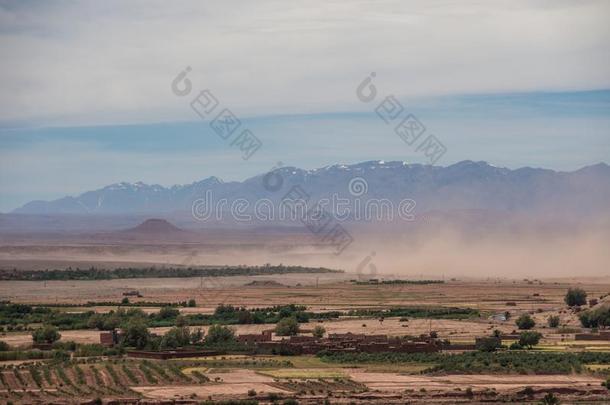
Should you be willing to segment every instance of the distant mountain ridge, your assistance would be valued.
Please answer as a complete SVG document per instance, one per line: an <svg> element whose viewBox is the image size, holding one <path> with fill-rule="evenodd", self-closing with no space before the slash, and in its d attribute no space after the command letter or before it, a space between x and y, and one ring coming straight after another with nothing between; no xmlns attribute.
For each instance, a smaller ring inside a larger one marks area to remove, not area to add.
<svg viewBox="0 0 610 405"><path fill-rule="evenodd" d="M610 212L610 166L601 163L570 172L562 172L545 169L526 167L513 170L493 166L485 162L464 161L445 167L398 162L368 161L351 165L334 165L312 170L305 170L293 167L282 167L273 172L274 187L269 186L269 175L261 174L239 182L224 182L213 176L191 184L166 187L141 183L117 183L73 197L66 197L52 201L32 201L13 211L22 214L77 214L81 215L106 214L148 215L191 212L193 201L204 197L207 191L214 201L244 199L251 203L264 198L276 203L295 185L299 185L315 200L327 198L334 194L341 198L355 199L349 189L350 180L361 177L366 183L365 193L357 198L386 199L395 202L405 199L416 200L418 211L484 210L582 216Z"/></svg>

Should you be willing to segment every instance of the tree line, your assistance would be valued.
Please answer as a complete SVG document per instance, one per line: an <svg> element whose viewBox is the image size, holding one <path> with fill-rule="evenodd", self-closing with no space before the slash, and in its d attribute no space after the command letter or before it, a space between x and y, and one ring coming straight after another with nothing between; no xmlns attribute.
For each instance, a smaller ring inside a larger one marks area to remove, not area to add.
<svg viewBox="0 0 610 405"><path fill-rule="evenodd" d="M472 374L477 373L551 374L570 374L574 372L578 373L584 371L586 364L610 364L610 353L602 352L560 353L520 351L489 352L477 351L455 354L435 353L397 353L393 352L381 353L334 353L322 352L317 355L324 361L330 363L363 363L400 363L404 362L434 364L422 372L427 373L443 372Z"/></svg>
<svg viewBox="0 0 610 405"><path fill-rule="evenodd" d="M0 280L7 281L11 280L28 281L67 280L98 280L121 279L150 278L175 278L200 277L248 276L278 274L309 273L342 273L342 271L320 267L316 268L300 266L267 265L263 266L231 266L209 267L155 267L137 268L133 267L109 269L92 267L86 269L76 268L36 270L0 270Z"/></svg>
<svg viewBox="0 0 610 405"><path fill-rule="evenodd" d="M127 318L137 317L142 318L149 327L175 326L178 316L184 317L190 325L198 326L218 324L230 325L245 324L274 324L285 318L293 318L300 323L306 323L312 320L321 320L336 319L340 317L375 317L381 320L385 317L407 316L415 318L458 319L479 316L479 312L473 309L465 308L419 307L398 307L385 310L373 309L363 309L347 311L334 311L318 312L308 311L305 306L292 304L247 309L230 305L219 305L212 314L191 314L181 315L177 306L163 305L157 313L145 314L140 308L127 306L104 313L97 313L93 311L77 312L69 312L47 307L5 302L0 304L0 328L8 330L21 330L31 324L50 324L62 330L87 329L112 330L121 326ZM196 306L195 300L190 300L179 306Z"/></svg>

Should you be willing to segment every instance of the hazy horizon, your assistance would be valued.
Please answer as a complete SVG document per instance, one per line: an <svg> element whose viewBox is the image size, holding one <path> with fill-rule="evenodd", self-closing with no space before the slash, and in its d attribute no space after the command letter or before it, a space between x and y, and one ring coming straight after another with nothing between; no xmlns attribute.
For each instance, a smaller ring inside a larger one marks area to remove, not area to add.
<svg viewBox="0 0 610 405"><path fill-rule="evenodd" d="M309 169L368 161L394 161L446 167L467 160L513 169L530 167L569 172L610 160L610 44L610 3L604 1L466 2L429 1L299 2L290 6L277 0L225 2L73 2L22 2L0 1L0 83L4 90L0 95L0 212L8 212L34 200L54 200L122 182L170 185L187 184L214 176L226 182L241 181L281 166ZM436 225L438 233L423 233L417 250L406 256L397 241L371 242L354 250L359 254L377 249L377 261L387 268L404 265L481 270L500 256L502 272L519 263L513 256L527 257L543 273L559 266L566 272L581 263L591 272L609 260L601 251L606 239L607 170L597 170L584 176L502 176L460 170L438 180L418 177L403 180L399 172L390 179L370 173L371 196L405 198L424 189L417 202L418 213L500 207L539 219L551 213L562 227L586 217L600 218L601 231L591 223L560 241L553 231L523 230L522 240L511 240L511 221L486 240L466 241L451 230L451 217ZM133 211L159 202L154 195L105 196L101 194L49 213L84 210L133 203ZM55 224L52 215L38 223L6 219L2 229L72 226L67 218ZM188 214L199 189L178 197L168 194L158 199ZM350 176L337 176L318 184L317 194L346 191ZM231 195L258 197L261 189L244 187ZM486 223L483 215L467 221L459 230L477 232L469 223ZM558 245L563 250L557 261L549 259ZM93 228L101 225L93 220L78 226ZM436 259L435 249L445 252ZM237 253L239 260L251 258Z"/></svg>

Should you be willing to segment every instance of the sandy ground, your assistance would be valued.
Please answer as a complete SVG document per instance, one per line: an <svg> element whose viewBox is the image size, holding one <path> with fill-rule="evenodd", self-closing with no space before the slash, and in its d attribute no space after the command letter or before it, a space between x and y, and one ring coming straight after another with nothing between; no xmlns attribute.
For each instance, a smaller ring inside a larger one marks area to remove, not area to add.
<svg viewBox="0 0 610 405"><path fill-rule="evenodd" d="M493 388L499 391L511 390L528 386L541 388L548 387L567 387L572 388L585 387L589 384L596 387L604 380L598 377L579 375L560 376L550 375L459 375L433 376L404 375L387 373L366 372L355 369L348 371L353 380L365 384L371 389L386 391L403 391L407 389L419 390L420 389L449 391L458 388L464 389L470 387L474 389Z"/></svg>
<svg viewBox="0 0 610 405"><path fill-rule="evenodd" d="M239 291L245 296L260 297L261 291L268 289L259 287L242 287L246 284L255 280L262 281L278 281L287 287L278 289L292 291L297 284L308 285L315 289L316 285L332 283L348 278L343 274L330 273L326 274L292 274L261 276L166 278L65 281L0 281L0 299L15 302L50 304L84 304L90 301L115 301L119 303L125 291L137 290L144 296L140 298L130 298L131 301L176 302L195 298L201 311L211 310L218 304L231 301L236 296L235 290ZM248 289L254 294L247 294ZM259 305L262 300L257 300Z"/></svg>
<svg viewBox="0 0 610 405"><path fill-rule="evenodd" d="M251 370L234 370L224 373L207 373L206 375L213 380L220 378L222 382L193 386L178 386L130 387L135 391L139 392L148 398L163 399L194 394L200 397L204 397L221 395L246 395L249 390L253 389L258 393L289 393L287 391L274 387L268 384L273 382L273 378L259 374Z"/></svg>
<svg viewBox="0 0 610 405"><path fill-rule="evenodd" d="M197 308L184 309L189 312L208 312L221 303L251 307L255 307L294 303L306 305L314 310L345 309L364 307L387 307L405 305L434 305L468 307L494 312L511 311L551 311L563 305L563 298L568 287L578 286L586 290L591 298L610 293L610 280L599 280L595 282L543 281L539 282L483 280L448 281L443 284L417 285L354 285L345 279L352 277L348 274L287 274L289 275L200 278L179 278L79 281L51 281L43 282L21 281L4 281L0 283L0 299L16 302L50 304L56 303L71 304L83 304L89 301L113 301L119 303L123 297L122 293L128 290L139 290L143 298L130 298L131 301L177 302L194 298L197 302ZM278 282L286 286L272 287L247 287L243 285L255 280ZM517 306L507 306L506 302L513 302Z"/></svg>
<svg viewBox="0 0 610 405"><path fill-rule="evenodd" d="M75 330L71 331L61 331L61 341L74 341L78 343L99 343L100 332L93 330ZM25 333L20 333L16 334L9 334L5 336L0 336L0 340L4 341L12 346L21 346L33 343L32 342L31 334Z"/></svg>

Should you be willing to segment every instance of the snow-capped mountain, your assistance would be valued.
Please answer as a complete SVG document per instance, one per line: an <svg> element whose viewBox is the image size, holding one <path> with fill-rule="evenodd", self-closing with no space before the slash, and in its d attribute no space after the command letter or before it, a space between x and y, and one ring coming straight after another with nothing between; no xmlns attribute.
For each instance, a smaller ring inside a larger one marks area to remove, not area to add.
<svg viewBox="0 0 610 405"><path fill-rule="evenodd" d="M17 209L13 213L32 214L136 214L176 213L191 211L194 201L203 197L208 193L215 202L226 198L229 204L238 199L245 199L251 203L264 198L277 203L297 184L315 201L324 198L373 199L386 199L395 202L405 199L416 200L418 212L480 209L484 210L582 216L610 212L610 166L602 163L571 172L559 172L551 170L526 167L514 170L492 166L485 162L463 161L446 167L411 164L400 162L368 161L351 165L334 165L312 170L305 170L293 167L282 167L270 173L264 173L240 182L223 182L214 176L191 184L166 187L141 183L118 183L74 197L66 197L52 201L32 201ZM362 188L350 191L350 182L357 177Z"/></svg>

